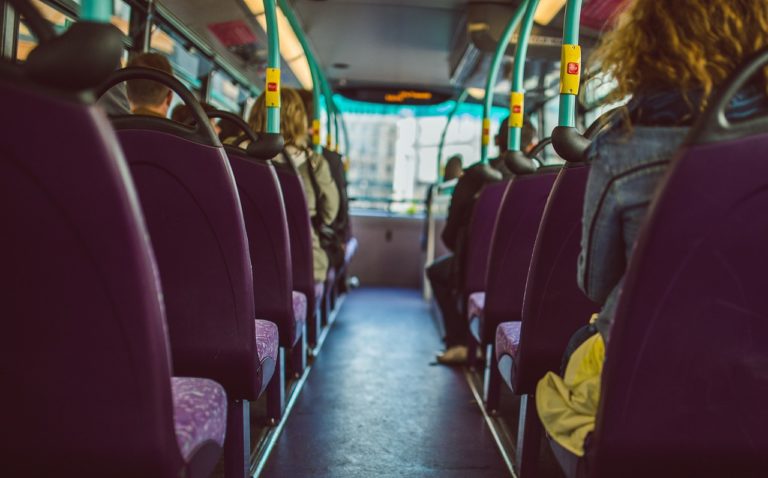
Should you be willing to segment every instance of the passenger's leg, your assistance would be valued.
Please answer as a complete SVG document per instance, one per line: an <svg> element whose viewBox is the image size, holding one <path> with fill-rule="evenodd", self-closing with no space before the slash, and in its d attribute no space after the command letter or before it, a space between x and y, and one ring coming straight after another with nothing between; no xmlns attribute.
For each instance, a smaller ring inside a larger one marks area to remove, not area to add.
<svg viewBox="0 0 768 478"><path fill-rule="evenodd" d="M466 361L467 323L461 316L456 297L453 290L455 282L453 275L454 271L454 255L449 255L441 258L432 263L427 269L427 275L433 290L434 296L444 321L446 350L453 351L450 355L451 360L445 361L454 363Z"/></svg>

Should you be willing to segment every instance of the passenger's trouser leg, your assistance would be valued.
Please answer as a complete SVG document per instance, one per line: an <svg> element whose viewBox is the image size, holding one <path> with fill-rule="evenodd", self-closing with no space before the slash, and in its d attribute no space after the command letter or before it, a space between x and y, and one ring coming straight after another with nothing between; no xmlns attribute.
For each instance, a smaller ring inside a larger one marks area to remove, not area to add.
<svg viewBox="0 0 768 478"><path fill-rule="evenodd" d="M427 274L437 303L443 318L446 335L445 337L446 347L458 345L465 345L467 340L467 322L461 316L456 299L453 293L454 280L453 275L454 268L453 264L454 258L453 254L438 259L427 268Z"/></svg>

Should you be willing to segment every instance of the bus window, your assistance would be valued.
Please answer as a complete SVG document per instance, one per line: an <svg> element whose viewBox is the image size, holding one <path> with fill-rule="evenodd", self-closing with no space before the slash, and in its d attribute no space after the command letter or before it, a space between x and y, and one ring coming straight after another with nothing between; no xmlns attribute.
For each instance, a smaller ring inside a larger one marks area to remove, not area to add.
<svg viewBox="0 0 768 478"><path fill-rule="evenodd" d="M61 34L75 21L74 18L68 15L62 11L39 0L33 0L33 4L47 21L52 24L57 34ZM15 56L17 61L25 61L30 53L37 45L37 40L25 24L22 16L19 25Z"/></svg>
<svg viewBox="0 0 768 478"><path fill-rule="evenodd" d="M209 99L209 103L218 109L224 110L239 114L241 109L241 105L245 100L247 93L225 73L218 71L213 71L211 77Z"/></svg>

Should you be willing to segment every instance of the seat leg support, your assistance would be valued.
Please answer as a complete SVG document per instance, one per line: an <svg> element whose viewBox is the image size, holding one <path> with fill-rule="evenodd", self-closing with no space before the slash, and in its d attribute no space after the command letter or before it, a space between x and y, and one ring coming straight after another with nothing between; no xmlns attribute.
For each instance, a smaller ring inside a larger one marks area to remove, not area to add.
<svg viewBox="0 0 768 478"><path fill-rule="evenodd" d="M293 347L291 350L291 355L290 359L291 371L293 374L294 378L299 378L303 373L307 364L307 327L306 323L301 337Z"/></svg>
<svg viewBox="0 0 768 478"><path fill-rule="evenodd" d="M227 425L225 443L225 474L226 478L244 478L249 476L250 458L251 447L250 446L250 409L248 400L230 400L228 404Z"/></svg>
<svg viewBox="0 0 768 478"><path fill-rule="evenodd" d="M523 395L521 398L520 413L516 454L516 461L520 478L534 478L537 476L542 432L542 428L536 410L535 401L532 395Z"/></svg>
<svg viewBox="0 0 768 478"><path fill-rule="evenodd" d="M490 413L496 413L499 407L502 379L495 360L495 347L493 343L486 347L485 359L484 382L484 399L486 410Z"/></svg>
<svg viewBox="0 0 768 478"><path fill-rule="evenodd" d="M275 425L279 422L283 415L285 407L285 349L281 346L278 350L275 371L267 387L266 393L267 395L267 419L271 425Z"/></svg>

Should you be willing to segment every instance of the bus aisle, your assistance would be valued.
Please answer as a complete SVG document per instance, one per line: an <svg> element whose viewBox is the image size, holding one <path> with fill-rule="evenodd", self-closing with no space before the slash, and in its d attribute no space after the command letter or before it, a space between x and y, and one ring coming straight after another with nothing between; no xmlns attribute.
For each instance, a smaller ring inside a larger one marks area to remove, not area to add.
<svg viewBox="0 0 768 478"><path fill-rule="evenodd" d="M429 366L441 344L430 316L429 306L416 291L397 289L360 289L349 294L278 441L275 445L262 477L437 477L510 476L460 368Z"/></svg>

